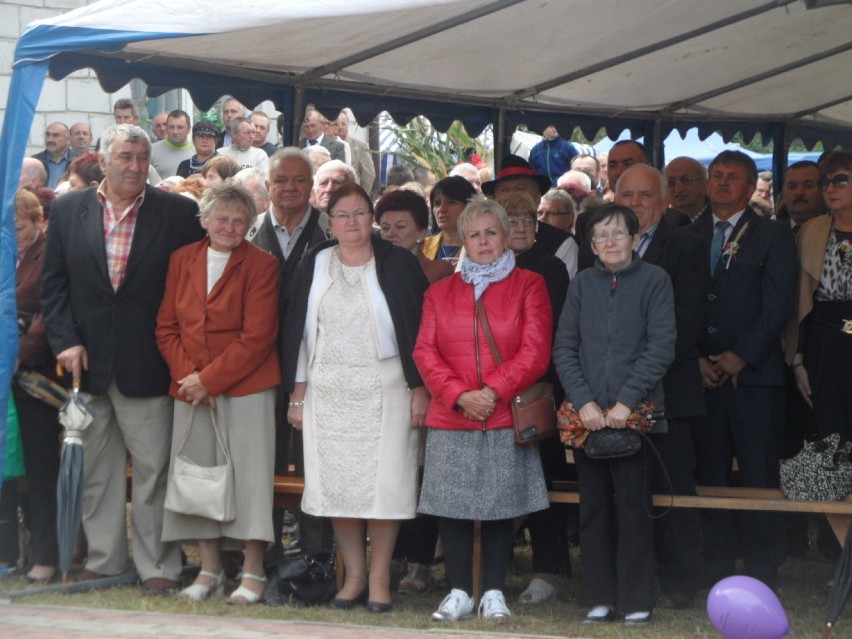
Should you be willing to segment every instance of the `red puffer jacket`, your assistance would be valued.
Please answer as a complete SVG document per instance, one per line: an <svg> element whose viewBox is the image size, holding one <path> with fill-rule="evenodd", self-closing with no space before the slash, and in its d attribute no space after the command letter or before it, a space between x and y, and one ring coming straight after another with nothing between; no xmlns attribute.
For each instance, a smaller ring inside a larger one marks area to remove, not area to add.
<svg viewBox="0 0 852 639"><path fill-rule="evenodd" d="M499 368L495 365L482 326L478 327L479 349L483 385L493 388L502 398L492 416L482 422L470 420L454 409L458 397L463 392L481 388L478 378L474 345L474 287L464 282L458 273L434 283L426 292L421 323L413 358L432 397L425 422L430 427L453 430L492 429L512 427L510 400L535 382L545 373L551 357L552 317L549 298L543 278L538 274L516 267L507 278L488 287L482 296L492 333L504 362Z"/></svg>

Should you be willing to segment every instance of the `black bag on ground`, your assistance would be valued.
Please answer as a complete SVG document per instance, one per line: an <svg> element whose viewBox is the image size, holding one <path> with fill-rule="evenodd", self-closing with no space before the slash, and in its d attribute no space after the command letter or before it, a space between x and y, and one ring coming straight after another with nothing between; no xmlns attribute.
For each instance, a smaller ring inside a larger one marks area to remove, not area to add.
<svg viewBox="0 0 852 639"><path fill-rule="evenodd" d="M268 580L264 595L265 602L269 605L279 605L290 604L298 606L322 605L328 603L336 595L335 560L333 553L326 551L309 551L295 557L287 558L273 564L268 570Z"/></svg>

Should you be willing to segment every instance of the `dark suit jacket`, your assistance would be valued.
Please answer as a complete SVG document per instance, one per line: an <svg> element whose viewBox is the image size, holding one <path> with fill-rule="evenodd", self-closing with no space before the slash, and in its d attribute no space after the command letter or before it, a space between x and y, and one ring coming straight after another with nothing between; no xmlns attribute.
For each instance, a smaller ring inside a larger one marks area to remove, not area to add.
<svg viewBox="0 0 852 639"><path fill-rule="evenodd" d="M319 224L320 211L311 205L308 222L305 227L289 257L285 260L273 226L273 215L271 207L266 214L265 219L255 233L253 228L246 237L252 244L272 254L279 260L280 266L279 295L279 316L283 321L284 315L284 304L286 297L286 289L298 264L307 250L329 239ZM278 346L280 351L283 334L279 334Z"/></svg>
<svg viewBox="0 0 852 639"><path fill-rule="evenodd" d="M53 202L43 270L41 298L49 341L55 355L74 345L82 345L87 349L89 369L83 380L82 389L93 394L104 394L113 380L124 395L132 397L147 397L167 394L170 378L168 369L158 350L155 337L156 318L163 296L170 255L177 248L202 239L204 232L197 219L197 205L190 199L146 185L144 201L138 213L124 280L117 291L113 290L108 274L103 231L103 210L97 198L95 187L69 193Z"/></svg>
<svg viewBox="0 0 852 639"><path fill-rule="evenodd" d="M663 378L666 414L673 419L692 417L706 414L706 407L698 362L701 352L700 347L707 324L707 294L709 286L709 276L701 240L685 229L675 227L668 218L664 217L659 224L642 257L643 261L660 266L669 274L673 284L677 335L675 346L675 358Z"/></svg>
<svg viewBox="0 0 852 639"><path fill-rule="evenodd" d="M327 136L323 135L319 144L329 150L332 159L336 159L345 162L345 147L339 140L332 140ZM307 138L300 138L299 143L299 148L305 148L308 144Z"/></svg>
<svg viewBox="0 0 852 639"><path fill-rule="evenodd" d="M559 248L571 235L567 232L552 225L540 221L537 223L536 236L536 244L547 253L554 255Z"/></svg>
<svg viewBox="0 0 852 639"><path fill-rule="evenodd" d="M785 384L785 370L781 345L781 335L793 309L797 267L794 243L789 227L758 215L749 206L732 231L729 241L733 241L746 224L746 232L739 239L740 249L730 261L723 255L711 280L708 298L708 324L703 346L703 354L712 355L731 350L744 359L748 364L738 377L738 384L748 386L780 386ZM705 267L709 272L710 247L714 230L713 216L709 214L700 217L686 229L702 239L705 245Z"/></svg>
<svg viewBox="0 0 852 639"><path fill-rule="evenodd" d="M37 159L42 162L49 177L49 172L48 159L49 155L46 149L31 156L32 158ZM74 149L69 149L68 158L68 166L70 163L75 158L81 155L81 153L73 150ZM67 165L66 168L67 171Z"/></svg>

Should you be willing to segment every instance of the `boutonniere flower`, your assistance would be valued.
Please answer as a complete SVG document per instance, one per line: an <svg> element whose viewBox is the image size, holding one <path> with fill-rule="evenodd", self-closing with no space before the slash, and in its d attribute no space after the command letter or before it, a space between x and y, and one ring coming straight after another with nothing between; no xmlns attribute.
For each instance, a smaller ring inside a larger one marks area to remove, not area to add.
<svg viewBox="0 0 852 639"><path fill-rule="evenodd" d="M843 261L847 260L852 252L852 243L847 239L845 239L837 244L837 249Z"/></svg>
<svg viewBox="0 0 852 639"><path fill-rule="evenodd" d="M740 229L736 236L724 246L722 256L725 263L725 270L729 269L732 261L737 261L737 254L741 246L741 240L745 235L749 225L748 221Z"/></svg>

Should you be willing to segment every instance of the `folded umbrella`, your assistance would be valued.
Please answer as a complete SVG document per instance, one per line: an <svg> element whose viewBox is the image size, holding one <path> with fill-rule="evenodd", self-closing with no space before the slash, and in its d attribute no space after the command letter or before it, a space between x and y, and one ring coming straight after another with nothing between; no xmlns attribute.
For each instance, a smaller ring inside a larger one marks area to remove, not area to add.
<svg viewBox="0 0 852 639"><path fill-rule="evenodd" d="M59 409L68 398L69 394L67 390L63 387L44 375L32 370L19 368L15 375L16 380L23 390L33 397L47 404Z"/></svg>
<svg viewBox="0 0 852 639"><path fill-rule="evenodd" d="M63 577L63 582L67 582L73 553L82 517L83 495L83 457L82 434L86 427L92 422L93 418L84 401L79 395L79 384L76 379L71 393L59 411L59 420L65 429L57 488L57 529L60 571Z"/></svg>

